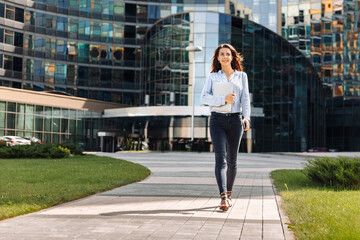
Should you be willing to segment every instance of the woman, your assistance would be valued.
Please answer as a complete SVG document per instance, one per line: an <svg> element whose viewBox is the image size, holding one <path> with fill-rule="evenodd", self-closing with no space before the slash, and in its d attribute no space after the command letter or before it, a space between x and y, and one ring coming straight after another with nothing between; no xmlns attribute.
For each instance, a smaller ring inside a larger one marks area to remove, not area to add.
<svg viewBox="0 0 360 240"><path fill-rule="evenodd" d="M243 59L237 52L234 47L228 44L220 44L215 51L212 60L212 71L204 86L201 96L201 100L203 104L213 107L227 104L231 104L231 112L214 111L211 107L210 127L210 133L215 153L215 174L221 198L220 209L226 212L231 205L231 194L237 171L237 156L243 131L247 131L250 127L250 102L247 76L243 69L241 63ZM214 82L229 82L233 84L233 92L225 96L217 95L213 95L214 87Z"/></svg>

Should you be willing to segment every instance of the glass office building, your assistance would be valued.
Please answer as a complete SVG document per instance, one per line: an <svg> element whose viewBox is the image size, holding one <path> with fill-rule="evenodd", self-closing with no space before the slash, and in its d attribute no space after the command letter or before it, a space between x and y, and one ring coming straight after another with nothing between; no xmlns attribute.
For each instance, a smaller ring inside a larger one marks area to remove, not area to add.
<svg viewBox="0 0 360 240"><path fill-rule="evenodd" d="M177 105L189 105L194 101L195 105L200 105L200 96L203 85L210 72L211 62L214 49L221 43L231 43L244 57L244 63L245 71L248 75L250 92L252 96L252 110L263 113L252 117L253 150L257 152L270 151L303 151L310 147L324 144L324 115L325 111L320 80L311 64L298 50L277 34L249 20L225 14L205 12L189 12L176 14L158 21L147 32L145 43L145 59L147 74L144 90L149 97L149 105L171 105L172 101ZM192 57L184 48L189 45L202 46L203 50ZM194 67L196 82L193 87L193 77L189 72ZM195 99L190 98L193 88L195 92Z"/></svg>
<svg viewBox="0 0 360 240"><path fill-rule="evenodd" d="M278 24L279 20L278 16L281 5L281 0L229 0L227 5L227 9L226 13L253 21L273 31L274 32L278 32Z"/></svg>
<svg viewBox="0 0 360 240"><path fill-rule="evenodd" d="M359 28L360 4L359 0L303 0L299 1L283 1L282 12L282 36L295 46L308 57L319 75L323 84L329 88L326 92L326 106L327 110L326 121L326 146L330 148L336 148L340 150L355 151L360 149L360 100L360 74L359 70L360 62Z"/></svg>
<svg viewBox="0 0 360 240"><path fill-rule="evenodd" d="M332 97L342 97L346 100L360 97L359 60L360 47L358 43L359 37L359 16L360 1L351 0L347 1L341 0L328 0L324 1L319 0L315 1L300 1L299 3L289 2L282 7L282 35L307 56L310 58L321 79L324 84L332 87Z"/></svg>
<svg viewBox="0 0 360 240"><path fill-rule="evenodd" d="M82 149L87 150L98 149L97 135L96 134L100 117L99 113L73 109L53 107L44 105L27 104L19 102L14 102L0 101L0 137L5 135L9 136L14 135L19 136L30 137L34 136L45 143L76 143Z"/></svg>
<svg viewBox="0 0 360 240"><path fill-rule="evenodd" d="M142 76L141 60L143 39L147 28L156 21L171 14L184 11L197 9L211 11L225 11L224 0L194 1L181 0L175 1L142 1L114 1L92 0L60 0L10 1L0 0L0 86L4 86L39 91L63 91L75 96L138 106L143 103L141 84Z"/></svg>
<svg viewBox="0 0 360 240"><path fill-rule="evenodd" d="M122 106L119 104L66 96L48 93L42 93L26 90L21 90L12 88L0 87L0 136L36 137L45 143L75 143L84 150L95 150L99 148L99 142L97 136L97 132L100 126L100 122L101 114L104 108L117 108Z"/></svg>
<svg viewBox="0 0 360 240"><path fill-rule="evenodd" d="M318 146L336 147L340 150L359 149L360 136L353 130L358 124L358 99L359 94L358 73L358 1L335 1L305 0L294 1L264 0L151 0L142 1L122 0L117 1L89 0L0 0L0 86L39 91L61 91L79 97L123 104L127 106L161 106L168 105L183 106L200 105L199 94L209 71L210 56L216 44L228 41L242 52L245 58L245 67L252 85L253 108L260 113L254 118L254 138L262 139L255 151L293 150L290 145L296 145L295 150ZM158 29L171 15L182 18L187 14L177 14L192 11L203 11L217 15L219 19L207 19L212 27L200 20L199 24L189 24L190 28L172 29L173 33L169 34L167 29ZM194 88L195 98L191 98L193 89L191 80L192 56L181 50L187 44L199 44L205 49L195 55L197 83ZM155 55L152 44L154 31L172 38L163 37L163 46L175 44L171 50L160 49ZM301 53L310 60L324 85L323 95L311 68ZM309 117L309 123L297 123L299 111ZM328 96L326 118L320 101L322 96ZM286 41L273 32L279 33L300 51L286 45ZM305 134L290 132L300 127L306 128ZM267 50L269 46L278 49L270 55ZM281 58L281 70L276 68ZM327 119L327 124L317 124ZM279 141L280 145L269 143ZM282 57L274 59L274 55ZM281 92L277 87L281 84Z"/></svg>

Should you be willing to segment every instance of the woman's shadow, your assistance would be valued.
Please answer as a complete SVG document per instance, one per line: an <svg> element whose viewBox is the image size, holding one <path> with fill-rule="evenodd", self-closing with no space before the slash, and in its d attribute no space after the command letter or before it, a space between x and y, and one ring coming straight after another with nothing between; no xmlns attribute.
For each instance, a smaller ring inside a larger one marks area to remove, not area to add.
<svg viewBox="0 0 360 240"><path fill-rule="evenodd" d="M177 213L185 215L192 214L194 214L190 212L197 211L203 211L205 212L214 211L219 207L217 206L214 206L210 207L199 208L187 209L179 209L159 210L147 210L127 211L123 211L113 212L103 213L99 215L102 216L116 216L123 215L142 214L152 214L171 213Z"/></svg>

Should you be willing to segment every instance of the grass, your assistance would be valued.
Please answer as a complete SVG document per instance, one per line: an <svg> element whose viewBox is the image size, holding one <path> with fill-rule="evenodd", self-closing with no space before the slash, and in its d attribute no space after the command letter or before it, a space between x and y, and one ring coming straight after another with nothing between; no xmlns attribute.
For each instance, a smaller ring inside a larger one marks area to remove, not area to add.
<svg viewBox="0 0 360 240"><path fill-rule="evenodd" d="M144 179L150 174L150 170L138 164L108 157L102 157L89 155L60 159L0 159L0 220L40 210L52 206L77 199L103 191L108 190Z"/></svg>
<svg viewBox="0 0 360 240"><path fill-rule="evenodd" d="M279 193L283 199L283 205L291 221L289 228L293 230L297 239L314 239L318 240L325 239L344 239L348 240L355 239L360 239L360 191L348 191L350 190L337 191L330 188L325 188L318 184L311 181L303 174L301 170L278 170L270 172Z"/></svg>

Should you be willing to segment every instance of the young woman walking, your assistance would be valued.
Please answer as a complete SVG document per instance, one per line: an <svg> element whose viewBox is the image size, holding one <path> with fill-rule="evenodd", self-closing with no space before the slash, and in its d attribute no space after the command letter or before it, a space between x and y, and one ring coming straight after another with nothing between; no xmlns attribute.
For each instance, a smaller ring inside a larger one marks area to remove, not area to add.
<svg viewBox="0 0 360 240"><path fill-rule="evenodd" d="M237 172L237 156L243 131L247 131L250 127L250 100L248 86L248 79L246 74L243 70L241 63L243 59L237 52L234 47L229 44L220 44L215 51L212 60L212 70L206 82L202 91L201 98L202 103L211 106L210 129L210 133L215 153L215 174L221 198L220 209L226 211L232 206L231 195L233 186ZM225 96L213 94L215 82L228 82L233 84L233 92ZM212 107L221 106L227 104L231 104L231 112L215 111Z"/></svg>

